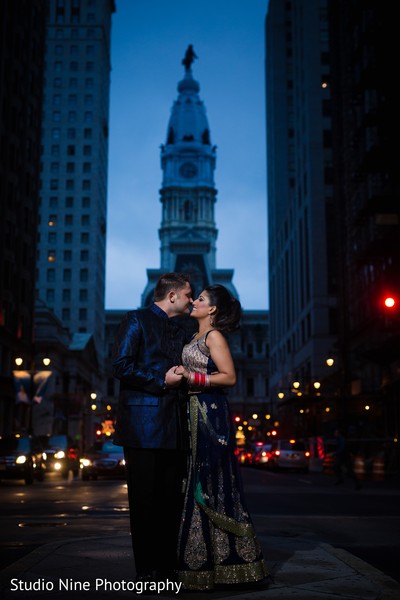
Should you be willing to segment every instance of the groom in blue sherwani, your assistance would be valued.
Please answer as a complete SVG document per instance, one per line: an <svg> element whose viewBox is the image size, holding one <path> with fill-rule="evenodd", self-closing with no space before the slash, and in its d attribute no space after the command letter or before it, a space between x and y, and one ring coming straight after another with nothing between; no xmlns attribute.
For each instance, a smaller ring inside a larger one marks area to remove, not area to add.
<svg viewBox="0 0 400 600"><path fill-rule="evenodd" d="M128 312L122 322L116 338L113 358L114 376L121 381L116 426L115 443L123 446L126 464L131 531L137 581L153 581L171 578L176 568L176 550L183 495L182 490L183 468L185 455L184 416L178 390L182 378L169 369L181 363L182 348L188 340L188 330L177 317L189 314L192 301L192 289L187 276L177 273L167 273L159 278L154 291L154 303L149 307Z"/></svg>

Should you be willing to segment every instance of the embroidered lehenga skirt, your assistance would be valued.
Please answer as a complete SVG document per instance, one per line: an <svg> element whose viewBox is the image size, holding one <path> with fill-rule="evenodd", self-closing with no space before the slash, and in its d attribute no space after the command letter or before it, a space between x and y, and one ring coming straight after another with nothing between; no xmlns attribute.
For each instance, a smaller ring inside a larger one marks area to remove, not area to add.
<svg viewBox="0 0 400 600"><path fill-rule="evenodd" d="M224 393L216 387L203 392L189 394L188 409L191 445L187 486L178 546L179 577L185 589L211 589L217 584L235 584L262 580L267 574L260 546L255 534L253 525L245 503L239 466L235 454L235 434L227 399ZM207 354L207 347L199 340L184 347L183 361L194 371L213 372L215 368Z"/></svg>

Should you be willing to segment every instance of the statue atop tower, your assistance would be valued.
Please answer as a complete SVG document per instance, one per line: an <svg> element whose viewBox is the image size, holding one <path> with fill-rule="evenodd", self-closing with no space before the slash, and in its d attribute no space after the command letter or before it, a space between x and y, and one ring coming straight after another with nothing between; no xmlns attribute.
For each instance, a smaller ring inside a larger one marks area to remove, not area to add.
<svg viewBox="0 0 400 600"><path fill-rule="evenodd" d="M186 72L187 71L191 69L191 66L195 59L198 58L193 49L193 45L191 44L190 44L187 49L184 57L182 61L182 63L185 67Z"/></svg>

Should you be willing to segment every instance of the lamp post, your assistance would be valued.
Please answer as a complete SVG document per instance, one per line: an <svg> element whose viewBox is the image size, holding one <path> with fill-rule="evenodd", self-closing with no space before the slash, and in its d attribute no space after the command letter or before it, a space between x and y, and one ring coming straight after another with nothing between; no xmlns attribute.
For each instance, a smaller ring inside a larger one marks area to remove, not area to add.
<svg viewBox="0 0 400 600"><path fill-rule="evenodd" d="M21 369L13 371L14 382L16 393L16 406L17 420L19 428L26 430L29 435L33 435L33 406L42 402L50 376L52 375L52 371L48 370L35 370L35 361L33 357L30 370ZM22 357L15 357L15 363L17 367L22 367L24 360ZM51 362L50 357L45 356L42 360L43 366L48 367Z"/></svg>

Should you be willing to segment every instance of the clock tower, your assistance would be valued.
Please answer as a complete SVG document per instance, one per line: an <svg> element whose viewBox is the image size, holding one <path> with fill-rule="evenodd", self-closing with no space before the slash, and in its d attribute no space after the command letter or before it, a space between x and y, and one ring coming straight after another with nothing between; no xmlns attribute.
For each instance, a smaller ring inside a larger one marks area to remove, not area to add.
<svg viewBox="0 0 400 600"><path fill-rule="evenodd" d="M217 283L224 284L236 298L237 294L232 282L233 269L216 269L216 243L218 232L214 218L214 208L217 196L214 180L214 174L216 163L216 146L212 146L210 131L205 106L199 96L200 84L193 78L192 64L196 56L190 44L182 61L184 68L184 77L178 84L178 97L173 104L167 130L166 141L161 147L161 166L163 174L160 199L162 206L162 219L159 234L161 245L161 269L147 269L148 281L142 297L142 306L148 305L152 300L155 284L159 276L165 272L176 271L189 273L195 296L208 285Z"/></svg>

